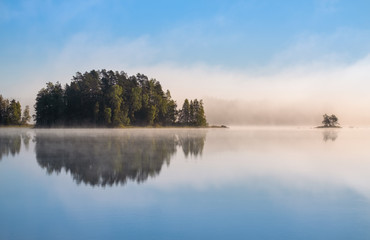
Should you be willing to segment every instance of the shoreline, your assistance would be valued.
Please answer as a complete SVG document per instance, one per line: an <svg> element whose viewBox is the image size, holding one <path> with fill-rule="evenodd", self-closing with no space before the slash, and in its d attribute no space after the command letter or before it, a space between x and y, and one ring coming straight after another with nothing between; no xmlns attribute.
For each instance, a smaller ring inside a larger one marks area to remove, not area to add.
<svg viewBox="0 0 370 240"><path fill-rule="evenodd" d="M9 128L19 128L40 129L139 129L137 128L144 129L170 129L174 128L187 129L200 129L219 128L229 128L228 126L222 125L201 126L134 126L114 127L108 127L88 126L70 126L66 127L62 126L40 127L33 125L10 125L6 126L0 126L0 130L2 128L6 129Z"/></svg>
<svg viewBox="0 0 370 240"><path fill-rule="evenodd" d="M321 128L328 129L332 129L335 128L333 129L343 128L340 126L317 126L314 128Z"/></svg>
<svg viewBox="0 0 370 240"><path fill-rule="evenodd" d="M33 126L35 125L1 125L0 128L31 128L31 129L36 127Z"/></svg>

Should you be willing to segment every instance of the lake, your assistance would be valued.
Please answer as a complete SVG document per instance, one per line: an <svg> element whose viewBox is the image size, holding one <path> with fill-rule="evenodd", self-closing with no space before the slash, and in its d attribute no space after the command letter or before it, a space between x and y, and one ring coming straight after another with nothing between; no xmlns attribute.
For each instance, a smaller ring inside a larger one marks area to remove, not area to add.
<svg viewBox="0 0 370 240"><path fill-rule="evenodd" d="M247 128L213 129L69 129L0 129L0 239L226 239L370 239L370 129L365 128L321 129L290 127L251 127Z"/></svg>

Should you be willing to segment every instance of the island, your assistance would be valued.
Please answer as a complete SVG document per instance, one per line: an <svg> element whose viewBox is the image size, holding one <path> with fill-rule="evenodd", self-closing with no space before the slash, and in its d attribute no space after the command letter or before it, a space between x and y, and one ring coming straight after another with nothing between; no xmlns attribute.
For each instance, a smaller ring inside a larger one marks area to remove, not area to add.
<svg viewBox="0 0 370 240"><path fill-rule="evenodd" d="M151 126L155 127L160 126L203 127L208 127L202 100L195 99L191 100L185 99L181 109L177 109L177 102L171 98L170 90L164 91L159 81L139 73L137 75L129 76L123 71L104 70L93 70L83 73L78 72L73 77L70 83L63 86L58 82L54 83L48 82L45 87L38 92L35 105L35 127L104 127Z"/></svg>
<svg viewBox="0 0 370 240"><path fill-rule="evenodd" d="M325 115L324 113L323 118L322 124L325 124L321 126L317 126L316 128L341 128L341 126L339 126L338 119L334 114L330 115L330 116L326 114Z"/></svg>

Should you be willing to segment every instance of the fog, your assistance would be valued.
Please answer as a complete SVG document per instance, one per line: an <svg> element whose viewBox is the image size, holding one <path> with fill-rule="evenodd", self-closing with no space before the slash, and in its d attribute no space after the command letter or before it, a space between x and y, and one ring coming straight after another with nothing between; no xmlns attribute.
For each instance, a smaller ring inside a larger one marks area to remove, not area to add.
<svg viewBox="0 0 370 240"><path fill-rule="evenodd" d="M0 160L5 156L15 156L21 152L22 147L28 150L30 139L35 143L34 147L37 161L40 167L45 169L48 174L65 172L70 174L78 184L82 183L94 186L110 186L119 184L123 185L130 181L141 183L159 174L163 166L168 166L174 155L181 149L186 158L191 157L196 157L202 154L206 134L205 130L190 130L174 129L170 130L162 129L149 129L107 130L101 129L44 129L30 130L6 129L0 133Z"/></svg>
<svg viewBox="0 0 370 240"><path fill-rule="evenodd" d="M67 84L75 73L101 69L109 69L126 72L130 75L141 73L158 80L164 89L169 89L180 108L185 98L194 99L204 99L206 112L210 124L248 125L316 125L321 123L321 116L325 113L337 115L343 125L370 125L370 98L368 92L369 87L370 65L369 32L367 27L354 27L338 25L329 31L312 31L296 26L297 30L285 35L280 31L274 33L285 40L270 39L263 35L256 39L266 39L253 45L249 34L258 35L264 32L272 33L269 27L260 28L245 35L223 34L219 30L234 29L231 25L222 29L217 28L219 22L211 17L210 21L176 23L164 31L151 34L140 34L132 36L103 34L96 28L76 31L63 37L62 43L55 45L48 42L42 46L34 46L23 38L28 44L17 45L16 49L19 55L14 55L14 51L8 50L13 59L7 59L2 66L1 94L5 97L20 100L22 106L30 105L32 113L37 93L49 81ZM337 1L319 1L318 5L337 4ZM47 16L55 18L55 15L46 10ZM78 9L87 11L88 7L84 5ZM42 8L33 7L39 11L46 11ZM70 8L66 8L65 13L70 14ZM213 28L216 35L208 33ZM245 28L240 26L240 32L244 32ZM256 21L256 25L266 21ZM350 21L358 18L345 18ZM241 19L245 20L244 13Z"/></svg>
<svg viewBox="0 0 370 240"><path fill-rule="evenodd" d="M6 230L13 229L14 233L27 233L50 223L57 225L57 230L64 233L66 222L71 221L72 227L90 225L86 232L99 229L104 222L111 230L112 222L117 224L117 230L127 225L129 230L134 226L140 226L134 236L159 222L161 227L164 219L170 218L165 226L172 226L170 222L181 223L178 229L183 228L184 219L188 216L186 226L196 222L204 233L204 223L216 219L225 231L225 219L236 222L237 229L246 229L238 224L248 222L248 226L255 224L262 226L261 231L266 232L266 226L276 226L276 221L283 222L279 227L279 233L284 225L291 229L293 224L306 227L306 221L298 222L305 218L314 225L326 226L333 224L333 235L338 236L338 224L350 228L367 230L368 217L361 217L369 208L370 192L369 129L337 129L333 130L292 127L247 127L224 129L42 129L3 129L0 133L0 182L4 197L1 202ZM23 230L24 225L31 225L31 230ZM213 223L208 231L215 231ZM233 227L229 234L236 233ZM309 227L310 235L313 227Z"/></svg>
<svg viewBox="0 0 370 240"><path fill-rule="evenodd" d="M24 152L32 152L34 160L44 173L51 175L67 174L76 183L99 187L119 185L125 185L129 182L145 183L149 186L166 191L183 186L201 189L226 186L230 184L259 182L258 187L291 188L301 191L322 191L348 188L370 198L370 188L365 184L370 180L368 174L369 167L367 145L369 138L369 129L349 129L329 130L291 127L283 128L244 128L197 130L193 129L141 129L111 130L75 129L23 130L5 129L0 134L1 149L0 154L0 165L10 161L10 158L16 158Z"/></svg>
<svg viewBox="0 0 370 240"><path fill-rule="evenodd" d="M8 98L15 98L21 101L22 106L28 105L33 106L37 92L49 81L67 83L77 71L83 72L95 69L110 69L119 71L124 70L131 76L139 72L159 81L164 89L168 89L180 108L185 98L194 99L204 99L206 113L210 124L251 125L316 125L321 123L321 116L325 113L337 115L341 124L348 125L370 125L370 98L368 94L370 70L370 55L365 55L359 58L352 60L329 55L310 57L306 54L310 49L297 49L293 47L279 53L266 63L255 66L250 64L244 68L218 65L212 65L200 62L185 64L169 62L142 63L141 58L132 62L126 62L134 58L136 52L143 52L140 39L127 46L133 49L122 48L120 42L111 46L107 46L100 51L93 51L95 46L87 44L87 40L83 39L76 42L72 41L60 52L53 55L53 60L42 65L43 72L38 69L31 69L27 72L27 76L17 73L17 79L28 79L20 90L17 84L10 84L11 80L6 84L7 91L3 95ZM151 52L152 48L147 46L144 51Z"/></svg>
<svg viewBox="0 0 370 240"><path fill-rule="evenodd" d="M370 125L370 98L367 91L369 85L368 81L370 57L366 57L358 61L344 64L327 63L320 61L308 65L301 64L290 66L269 65L264 69L259 68L240 70L197 64L190 66L181 66L170 64L160 64L148 67L132 67L125 69L130 76L139 72L159 80L164 89L169 89L180 109L185 98L192 99L196 98L204 100L206 114L209 124L249 125L317 125L321 123L321 118L324 113L337 115L341 124L350 126L357 125ZM21 100L22 106L26 104L33 106L35 97L38 90L44 87L48 72L41 76L36 74L38 82L20 92L21 96L15 98ZM55 72L53 81L59 81L64 84L68 82L75 71L87 71L94 69L87 64L83 64L80 69L76 66L67 66ZM100 65L95 63L96 69L106 68L116 70L122 70L116 63L111 67L107 64ZM49 71L54 71L51 66Z"/></svg>
<svg viewBox="0 0 370 240"><path fill-rule="evenodd" d="M283 125L300 126L316 126L321 125L322 118L323 113L330 114L335 114L339 119L339 123L343 126L370 126L370 112L366 111L366 107L354 106L345 103L334 106L327 104L321 104L315 101L301 101L303 102L293 101L290 103L279 103L278 101L258 100L253 101L241 100L236 99L232 100L212 98L205 98L205 109L208 122L214 124L224 124L233 126L264 125L272 125L279 126Z"/></svg>
<svg viewBox="0 0 370 240"><path fill-rule="evenodd" d="M205 101L207 120L211 123L216 124L224 124L233 126L254 125L309 125L313 126L321 124L323 113L328 112L328 110L320 106L316 108L307 104L291 104L283 105L267 101L263 101L229 100L213 98L206 98Z"/></svg>

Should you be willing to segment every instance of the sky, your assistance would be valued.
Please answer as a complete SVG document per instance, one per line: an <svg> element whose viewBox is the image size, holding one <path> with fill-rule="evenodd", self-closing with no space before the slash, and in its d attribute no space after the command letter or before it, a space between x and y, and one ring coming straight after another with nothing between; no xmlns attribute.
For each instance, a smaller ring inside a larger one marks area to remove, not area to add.
<svg viewBox="0 0 370 240"><path fill-rule="evenodd" d="M370 70L370 28L369 1L314 0L310 1L270 1L256 0L236 1L206 0L168 1L164 0L150 1L117 0L73 1L38 0L32 1L0 0L0 92L4 97L17 99L24 105L33 105L37 93L48 81L68 84L75 73L99 69L123 70L130 75L140 72L161 82L164 89L169 89L180 107L185 98L203 98L209 123L244 124L271 124L298 125L320 123L323 113L336 114L343 125L370 125L370 97L368 93Z"/></svg>

